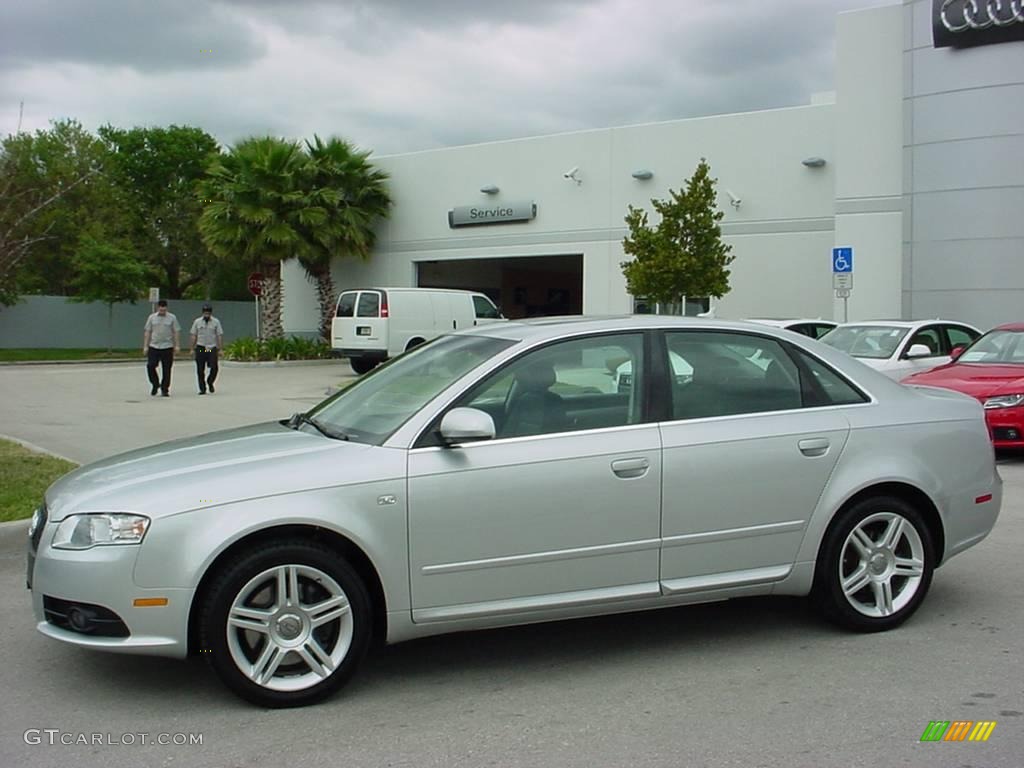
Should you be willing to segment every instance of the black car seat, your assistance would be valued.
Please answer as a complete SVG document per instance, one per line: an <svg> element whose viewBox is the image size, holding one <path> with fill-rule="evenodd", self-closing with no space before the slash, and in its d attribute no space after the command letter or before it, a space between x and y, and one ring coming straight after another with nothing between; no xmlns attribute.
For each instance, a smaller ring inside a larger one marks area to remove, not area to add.
<svg viewBox="0 0 1024 768"><path fill-rule="evenodd" d="M549 390L556 380L556 373L550 364L533 364L515 373L516 385L516 393L510 404L509 412L501 431L501 437L551 433L567 429L568 419L564 400L557 394Z"/></svg>

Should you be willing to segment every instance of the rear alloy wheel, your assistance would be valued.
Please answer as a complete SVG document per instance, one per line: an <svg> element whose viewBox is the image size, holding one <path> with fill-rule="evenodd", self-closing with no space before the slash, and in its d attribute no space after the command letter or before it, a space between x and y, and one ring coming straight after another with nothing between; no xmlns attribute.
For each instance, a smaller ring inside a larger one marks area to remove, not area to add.
<svg viewBox="0 0 1024 768"><path fill-rule="evenodd" d="M857 631L870 632L891 629L905 621L921 604L931 583L935 559L934 546L928 529L920 513L904 501L894 497L876 497L860 502L841 514L829 531L818 564L814 596L826 616L837 623Z"/></svg>
<svg viewBox="0 0 1024 768"><path fill-rule="evenodd" d="M211 588L202 619L202 646L220 679L237 694L258 705L269 707L302 706L322 699L340 688L352 674L368 647L371 620L370 601L364 585L352 568L332 551L307 541L293 541L265 546L248 553L227 566Z"/></svg>

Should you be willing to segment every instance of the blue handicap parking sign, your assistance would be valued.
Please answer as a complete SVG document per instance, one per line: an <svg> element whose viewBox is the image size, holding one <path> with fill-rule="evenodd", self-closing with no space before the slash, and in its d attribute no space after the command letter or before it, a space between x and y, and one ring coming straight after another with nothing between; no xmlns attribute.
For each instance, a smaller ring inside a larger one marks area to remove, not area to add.
<svg viewBox="0 0 1024 768"><path fill-rule="evenodd" d="M833 248L832 253L832 264L834 273L852 273L853 269L853 247L842 247L840 248Z"/></svg>

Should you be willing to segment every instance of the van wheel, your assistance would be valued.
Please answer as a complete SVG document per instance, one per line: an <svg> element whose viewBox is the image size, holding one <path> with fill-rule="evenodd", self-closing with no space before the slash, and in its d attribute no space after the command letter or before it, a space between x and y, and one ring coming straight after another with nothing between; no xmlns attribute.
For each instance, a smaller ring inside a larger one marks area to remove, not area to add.
<svg viewBox="0 0 1024 768"><path fill-rule="evenodd" d="M901 499L890 496L879 496L863 500L841 513L830 528L820 552L812 599L829 620L856 631L867 632L887 630L900 625L917 610L929 589L935 564L935 552L932 537L923 517L918 510Z"/></svg>
<svg viewBox="0 0 1024 768"><path fill-rule="evenodd" d="M404 351L408 351L417 347L423 344L425 340L421 338L414 338L409 341Z"/></svg>
<svg viewBox="0 0 1024 768"><path fill-rule="evenodd" d="M362 375L367 373L374 368L376 364L374 361L363 358L351 358L349 361L351 367L357 375Z"/></svg>
<svg viewBox="0 0 1024 768"><path fill-rule="evenodd" d="M316 702L335 692L351 677L369 646L372 616L368 592L353 568L330 549L304 540L287 540L255 548L230 562L213 582L203 610L200 628L202 647L219 678L236 694L257 705L275 708L300 706Z"/></svg>

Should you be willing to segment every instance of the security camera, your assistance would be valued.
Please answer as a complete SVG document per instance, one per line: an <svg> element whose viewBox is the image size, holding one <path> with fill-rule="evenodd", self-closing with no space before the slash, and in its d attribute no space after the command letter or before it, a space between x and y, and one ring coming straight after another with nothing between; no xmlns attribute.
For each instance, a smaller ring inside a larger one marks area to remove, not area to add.
<svg viewBox="0 0 1024 768"><path fill-rule="evenodd" d="M579 168L578 166L574 166L563 174L563 177L568 180L574 181L577 185L581 184L581 180L578 176Z"/></svg>
<svg viewBox="0 0 1024 768"><path fill-rule="evenodd" d="M726 189L725 191L730 199L730 203L734 208L739 209L742 203L742 199L738 196L734 194L731 190Z"/></svg>

